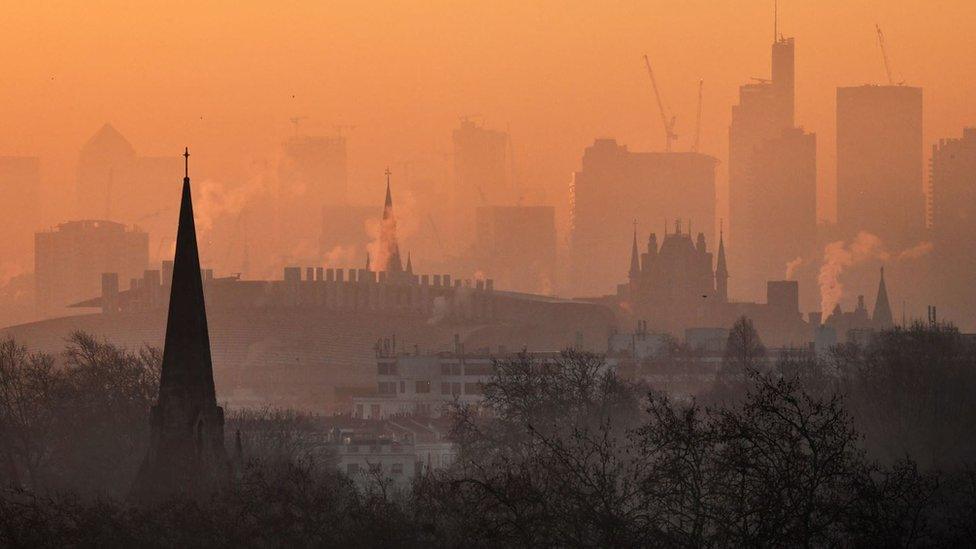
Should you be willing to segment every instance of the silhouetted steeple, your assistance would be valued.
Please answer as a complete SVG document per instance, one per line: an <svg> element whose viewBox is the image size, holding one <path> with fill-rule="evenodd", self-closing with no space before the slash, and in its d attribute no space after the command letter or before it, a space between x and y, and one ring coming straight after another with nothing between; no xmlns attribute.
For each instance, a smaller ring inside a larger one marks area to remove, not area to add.
<svg viewBox="0 0 976 549"><path fill-rule="evenodd" d="M391 173L388 167L385 172L386 178L386 193L381 230L381 244L386 252L387 256L385 270L389 273L398 273L403 271L403 266L399 250L396 229L396 221L393 209L393 205L390 180Z"/></svg>
<svg viewBox="0 0 976 549"><path fill-rule="evenodd" d="M887 328L893 326L893 318L889 302L884 276L884 268L882 267L880 271L880 279L877 296L872 316L872 320L874 324L881 328Z"/></svg>
<svg viewBox="0 0 976 549"><path fill-rule="evenodd" d="M728 301L728 281L729 275L727 267L726 256L724 245L724 237L723 230L720 225L720 237L715 275L716 283L716 294L720 301Z"/></svg>
<svg viewBox="0 0 976 549"><path fill-rule="evenodd" d="M406 265L405 270L407 274L413 274L413 270L411 258L411 255L408 251L408 256Z"/></svg>
<svg viewBox="0 0 976 549"><path fill-rule="evenodd" d="M160 384L160 401L178 395L188 397L215 404L215 397L209 337L191 197L187 150L184 154L186 164L173 270L166 334Z"/></svg>
<svg viewBox="0 0 976 549"><path fill-rule="evenodd" d="M640 256L637 241L637 223L635 220L634 224L634 228L631 259L630 263L629 276L632 281L639 277L641 269L640 262Z"/></svg>
<svg viewBox="0 0 976 549"><path fill-rule="evenodd" d="M224 447L223 433L224 415L216 401L210 345L188 173L188 149L184 154L186 169L183 186L160 382L158 402L152 409L150 419L151 432L149 449L133 489L133 496L138 500L156 499L177 493L205 495L217 490L224 481L229 480L229 466Z"/></svg>
<svg viewBox="0 0 976 549"><path fill-rule="evenodd" d="M365 270L367 271L371 271L370 253L367 251L366 255L366 259Z"/></svg>

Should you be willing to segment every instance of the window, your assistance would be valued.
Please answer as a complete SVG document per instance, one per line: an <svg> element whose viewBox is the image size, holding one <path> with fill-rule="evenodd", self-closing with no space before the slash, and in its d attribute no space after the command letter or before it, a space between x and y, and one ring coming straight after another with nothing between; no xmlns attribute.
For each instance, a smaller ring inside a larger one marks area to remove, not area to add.
<svg viewBox="0 0 976 549"><path fill-rule="evenodd" d="M380 394L389 395L396 395L396 382L382 382L378 382L378 389Z"/></svg>
<svg viewBox="0 0 976 549"><path fill-rule="evenodd" d="M397 375L397 363L384 363L382 362L378 364L378 375Z"/></svg>
<svg viewBox="0 0 976 549"><path fill-rule="evenodd" d="M416 387L415 391L419 394L423 394L430 393L431 389L431 382L428 380L417 380L416 383Z"/></svg>
<svg viewBox="0 0 976 549"><path fill-rule="evenodd" d="M465 375L491 375L494 371L494 366L490 363L483 363L479 364L465 364Z"/></svg>
<svg viewBox="0 0 976 549"><path fill-rule="evenodd" d="M468 395L483 395L483 386L479 383L464 383L464 393Z"/></svg>
<svg viewBox="0 0 976 549"><path fill-rule="evenodd" d="M451 384L447 382L442 382L441 385L441 394L451 394Z"/></svg>
<svg viewBox="0 0 976 549"><path fill-rule="evenodd" d="M451 384L451 391L453 395L458 395L462 394L461 387L461 383L459 382L454 382L452 383Z"/></svg>
<svg viewBox="0 0 976 549"><path fill-rule="evenodd" d="M379 419L381 416L381 412L380 405L376 404L372 404L370 408L370 419Z"/></svg>
<svg viewBox="0 0 976 549"><path fill-rule="evenodd" d="M394 475L402 475L403 473L403 464L401 463L393 463L391 469L391 473Z"/></svg>
<svg viewBox="0 0 976 549"><path fill-rule="evenodd" d="M400 381L399 384L400 388L399 392L402 394L403 393L405 393L405 383L404 381Z"/></svg>
<svg viewBox="0 0 976 549"><path fill-rule="evenodd" d="M461 375L461 368L460 364L456 363L441 363L441 375Z"/></svg>
<svg viewBox="0 0 976 549"><path fill-rule="evenodd" d="M346 471L347 475L352 476L359 474L359 463L348 463L346 466Z"/></svg>
<svg viewBox="0 0 976 549"><path fill-rule="evenodd" d="M363 419L363 405L361 404L357 404L356 406L356 410L355 417L361 419Z"/></svg>

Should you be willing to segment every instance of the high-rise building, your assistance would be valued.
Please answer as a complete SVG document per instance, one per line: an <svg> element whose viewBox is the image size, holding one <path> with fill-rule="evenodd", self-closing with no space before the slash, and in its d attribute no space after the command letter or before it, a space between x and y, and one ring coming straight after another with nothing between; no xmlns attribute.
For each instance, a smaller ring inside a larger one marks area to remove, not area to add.
<svg viewBox="0 0 976 549"><path fill-rule="evenodd" d="M473 241L475 208L488 205L514 205L518 198L512 184L509 167L509 135L505 132L485 128L468 119L464 119L458 128L453 131L453 147L455 182L453 196L456 242L464 249Z"/></svg>
<svg viewBox="0 0 976 549"><path fill-rule="evenodd" d="M749 173L749 183L753 193L750 199L749 226L744 227L746 240L737 240L739 245L747 248L746 253L737 256L748 258L735 270L741 280L737 287L748 295L760 294L768 280L777 280L783 278L789 262L804 257L816 248L816 136L799 128L787 128L778 136L762 142L754 151ZM812 279L802 286L811 293L815 286Z"/></svg>
<svg viewBox="0 0 976 549"><path fill-rule="evenodd" d="M931 215L931 227L937 239L952 242L957 246L970 246L971 252L976 232L976 128L964 128L962 138L941 139L938 144L933 146L930 169Z"/></svg>
<svg viewBox="0 0 976 549"><path fill-rule="evenodd" d="M473 251L475 267L502 287L516 291L549 294L554 293L556 264L556 236L554 208L550 206L482 206L476 209L476 237Z"/></svg>
<svg viewBox="0 0 976 549"><path fill-rule="evenodd" d="M39 196L40 178L39 160L35 157L0 157L0 214L4 221L4 227L0 234L0 276L4 276L3 269L9 269L11 273L20 270L28 271L31 258L33 233L37 229L40 215L40 200Z"/></svg>
<svg viewBox="0 0 976 549"><path fill-rule="evenodd" d="M205 499L227 486L231 479L231 465L224 446L224 410L217 404L208 326L192 205L188 168L183 185L162 362L157 403L151 408L149 449L133 485L132 498L142 502L162 501L177 495Z"/></svg>
<svg viewBox="0 0 976 549"><path fill-rule="evenodd" d="M149 263L149 239L147 233L118 223L101 220L83 220L59 224L53 231L35 233L35 292L38 311L44 315L63 314L69 305L101 293L103 273L115 273L123 282L142 278Z"/></svg>
<svg viewBox="0 0 976 549"><path fill-rule="evenodd" d="M111 124L105 124L82 146L77 167L77 187L76 214L78 219L98 219L111 220L130 225L137 225L148 232L154 243L153 250L162 248L155 243L172 238L171 224L176 214L176 209L159 206L166 203L166 190L171 187L171 182L179 177L180 164L178 157L153 157L139 156L133 146Z"/></svg>
<svg viewBox="0 0 976 549"><path fill-rule="evenodd" d="M815 137L794 128L795 99L794 38L777 37L772 46L771 78L740 86L738 104L732 107L732 119L729 131L730 147L729 162L731 269L739 275L733 279L734 293L740 298L755 299L761 297L766 280L781 277L787 261L813 251L808 248L795 248L797 244L806 243L816 230ZM800 232L799 242L785 230L780 230L770 215L790 218L790 227ZM781 208L773 213L768 207L774 204Z"/></svg>
<svg viewBox="0 0 976 549"><path fill-rule="evenodd" d="M575 172L571 191L570 276L567 288L578 295L611 293L619 276L619 265L627 258L621 256L620 235L629 233L635 220L645 227L661 226L667 218L684 220L685 224L708 235L715 235L715 169L718 161L712 156L693 152L649 153L632 152L612 139L599 139L584 152L581 171Z"/></svg>
<svg viewBox="0 0 976 549"><path fill-rule="evenodd" d="M931 286L934 294L926 302L937 304L944 317L950 319L963 329L970 331L976 329L976 295L972 290L972 278L976 268L976 173L976 128L965 128L961 138L943 139L932 149L929 186L931 203L931 225L934 249L927 263L937 267L932 269Z"/></svg>
<svg viewBox="0 0 976 549"><path fill-rule="evenodd" d="M322 213L347 207L347 165L346 140L343 136L332 137L297 135L286 140L283 144L278 166L278 184L276 200L276 235L279 249L288 251L286 255L290 261L309 261L318 259L321 250L327 252L341 243L322 233Z"/></svg>
<svg viewBox="0 0 976 549"><path fill-rule="evenodd" d="M893 85L865 85L856 87L838 87L837 95L837 223L842 235L849 238L863 231L876 235L892 249L918 243L925 224L925 208L922 167L922 88Z"/></svg>

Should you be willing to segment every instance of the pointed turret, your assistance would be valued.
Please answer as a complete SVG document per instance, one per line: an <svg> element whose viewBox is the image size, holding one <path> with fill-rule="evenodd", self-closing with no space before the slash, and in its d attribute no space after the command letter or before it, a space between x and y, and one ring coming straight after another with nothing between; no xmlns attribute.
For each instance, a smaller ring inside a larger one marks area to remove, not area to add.
<svg viewBox="0 0 976 549"><path fill-rule="evenodd" d="M632 250L630 263L629 276L630 280L635 280L639 277L641 270L639 249L638 251L636 221L633 235Z"/></svg>
<svg viewBox="0 0 976 549"><path fill-rule="evenodd" d="M413 269L411 257L411 255L408 251L408 256L406 265L405 269L406 273L412 275L413 273Z"/></svg>
<svg viewBox="0 0 976 549"><path fill-rule="evenodd" d="M366 258L365 269L367 272L371 271L371 263L370 254L367 250Z"/></svg>
<svg viewBox="0 0 976 549"><path fill-rule="evenodd" d="M884 277L884 268L882 267L880 271L880 280L876 299L872 316L872 322L878 327L883 329L893 326L893 318L891 310Z"/></svg>
<svg viewBox="0 0 976 549"><path fill-rule="evenodd" d="M386 177L386 192L381 231L381 245L384 251L387 255L385 269L389 273L398 273L403 271L403 264L400 255L397 238L396 229L396 219L394 214L390 179L391 173L388 167L385 173Z"/></svg>
<svg viewBox="0 0 976 549"><path fill-rule="evenodd" d="M163 499L176 493L204 497L220 489L231 476L224 445L224 413L216 402L210 344L188 173L188 149L184 154L186 165L179 219L158 399L150 414L150 442L148 452L133 486L133 497L142 501Z"/></svg>
<svg viewBox="0 0 976 549"><path fill-rule="evenodd" d="M716 293L719 300L723 302L728 302L728 281L729 275L727 267L726 257L724 245L724 236L722 228L720 226L720 238L717 257L715 274L716 284Z"/></svg>

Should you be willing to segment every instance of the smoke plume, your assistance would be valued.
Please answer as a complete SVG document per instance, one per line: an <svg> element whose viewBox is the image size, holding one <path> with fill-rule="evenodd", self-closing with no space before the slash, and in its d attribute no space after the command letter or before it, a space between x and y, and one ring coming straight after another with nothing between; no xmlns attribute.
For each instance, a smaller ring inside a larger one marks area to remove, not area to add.
<svg viewBox="0 0 976 549"><path fill-rule="evenodd" d="M786 265L785 280L791 280L795 278L796 270L800 267L804 260L800 257L796 257L796 258L790 261Z"/></svg>
<svg viewBox="0 0 976 549"><path fill-rule="evenodd" d="M844 286L840 279L845 270L868 261L876 260L885 262L890 261L901 261L917 259L929 253L933 246L930 242L922 242L908 249L894 253L888 251L879 237L861 230L851 242L838 241L827 244L824 249L824 255L818 278L821 300L821 309L826 316L843 298Z"/></svg>

